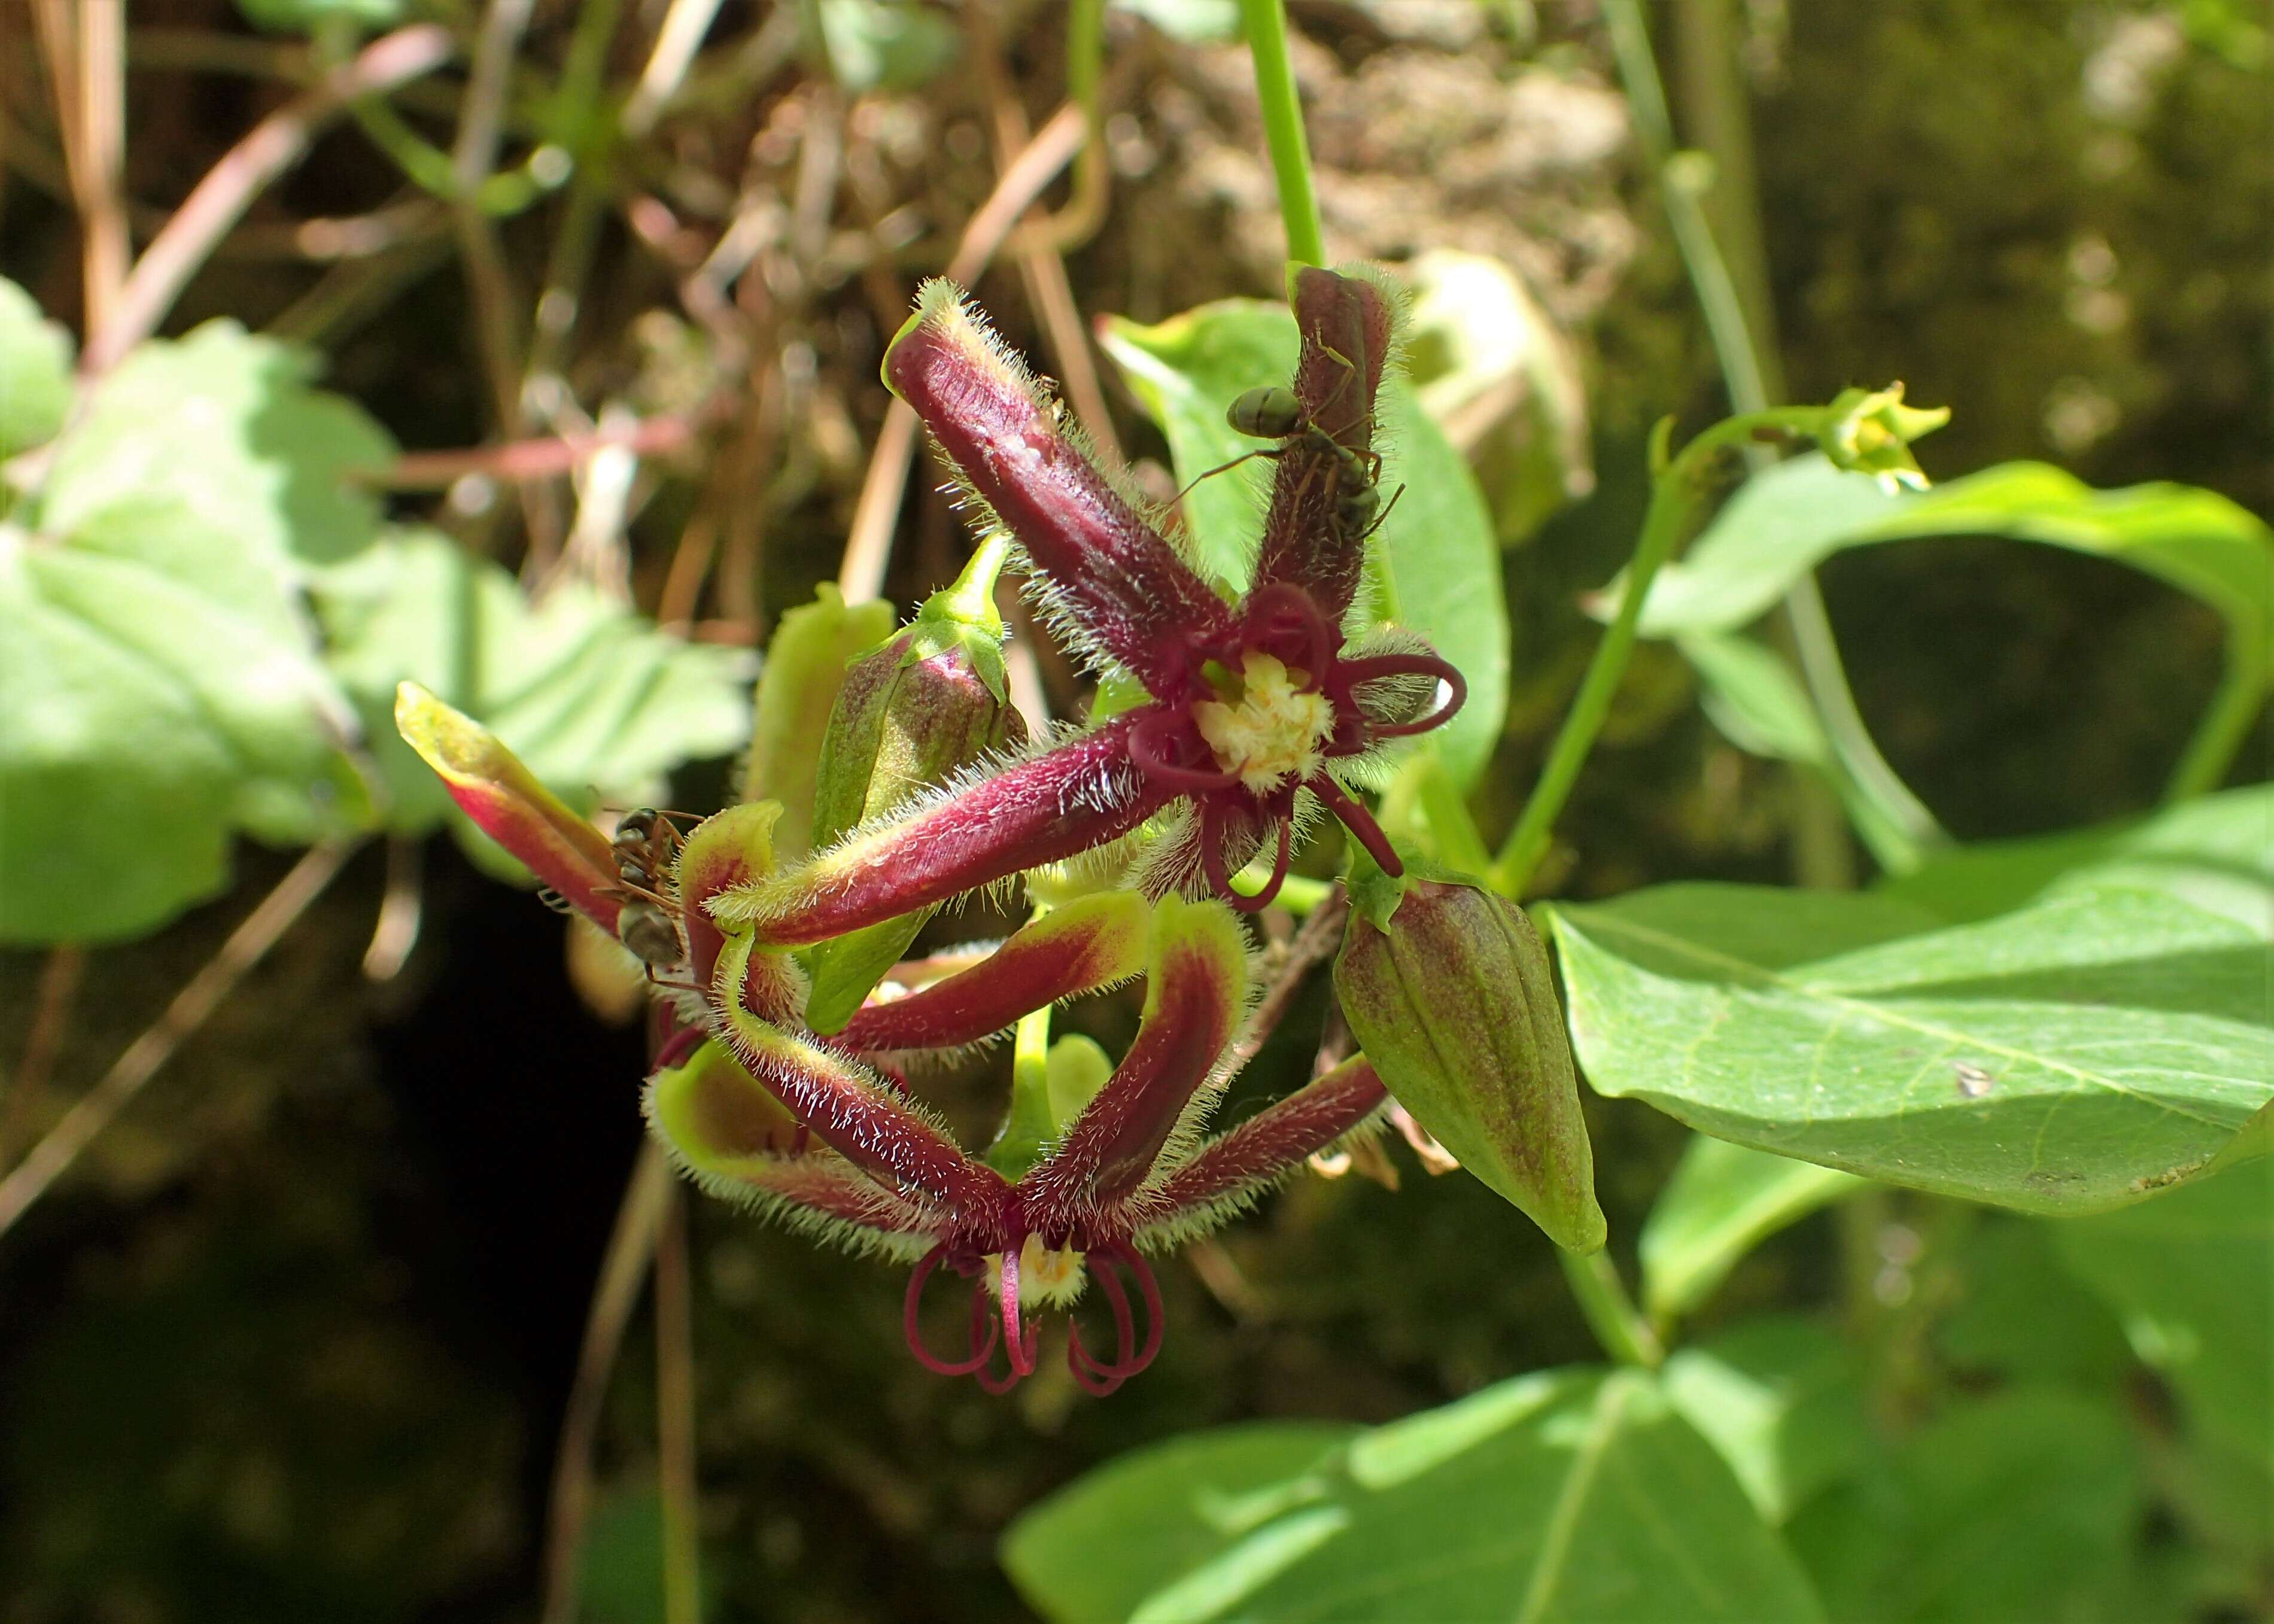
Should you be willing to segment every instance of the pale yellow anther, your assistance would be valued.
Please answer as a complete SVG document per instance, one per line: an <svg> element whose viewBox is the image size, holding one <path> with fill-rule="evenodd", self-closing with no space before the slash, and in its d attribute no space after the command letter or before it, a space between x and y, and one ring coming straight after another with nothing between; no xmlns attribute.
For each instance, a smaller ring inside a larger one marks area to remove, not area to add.
<svg viewBox="0 0 2274 1624"><path fill-rule="evenodd" d="M1084 1255L1070 1247L1058 1250L1047 1249L1039 1235L1028 1234L1020 1252L1019 1296L1021 1306L1069 1306L1079 1295L1085 1278ZM1001 1255L993 1253L987 1259L991 1290L1000 1290Z"/></svg>
<svg viewBox="0 0 2274 1624"><path fill-rule="evenodd" d="M1242 695L1237 704L1211 700L1193 706L1193 719L1223 771L1238 773L1243 786L1260 794L1315 774L1321 766L1323 746L1334 729L1334 709L1323 693L1301 691L1308 675L1290 669L1270 654L1249 650L1243 657Z"/></svg>

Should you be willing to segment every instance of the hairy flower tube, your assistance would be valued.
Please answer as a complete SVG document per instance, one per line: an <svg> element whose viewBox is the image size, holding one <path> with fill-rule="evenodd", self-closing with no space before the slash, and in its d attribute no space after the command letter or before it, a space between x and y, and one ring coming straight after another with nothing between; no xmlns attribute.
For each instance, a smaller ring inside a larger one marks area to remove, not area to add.
<svg viewBox="0 0 2274 1624"><path fill-rule="evenodd" d="M1031 589L1058 634L1102 673L1133 676L1147 699L1090 730L960 784L852 834L787 874L734 889L712 905L716 915L775 947L820 942L1116 841L1152 823L1158 831L1135 881L1149 896L1212 893L1246 911L1269 902L1288 870L1295 833L1314 802L1336 815L1386 873L1401 872L1398 857L1352 786L1384 743L1442 726L1466 696L1462 675L1417 637L1393 629L1349 635L1374 515L1374 405L1393 335L1389 299L1372 282L1308 267L1298 273L1293 298L1301 346L1286 434L1268 452L1278 463L1253 586L1235 603L1210 584L1143 511L1094 464L1077 435L951 284L931 282L884 360L885 380L917 411L990 533L1008 534L1025 557ZM1261 852L1269 855L1270 876L1254 896L1235 891L1231 877Z"/></svg>
<svg viewBox="0 0 2274 1624"><path fill-rule="evenodd" d="M1094 1278L1112 1326L1096 1349L1073 1326L1065 1356L1075 1380L1105 1395L1149 1364L1162 1341L1161 1297L1146 1257L1220 1225L1309 1157L1374 1125L1387 1097L1365 1060L1353 1060L1213 1139L1203 1136L1249 1012L1246 932L1223 905L1103 890L1046 912L992 949L967 950L941 974L906 965L832 1036L816 1034L803 1019L809 984L796 960L705 906L772 875L775 802L734 806L691 830L652 895L680 932L680 960L658 967L677 1028L660 1048L644 1103L653 1130L697 1182L798 1229L911 1263L903 1330L924 1366L1003 1389L1036 1368L1039 1306L1071 1307ZM1010 1131L985 1157L970 1154L898 1080L898 1062L925 1050L960 1050L1053 1004L1143 975L1146 992L1138 1032L1125 1057L1087 1087L1013 1100ZM574 907L607 927L621 910L621 880L606 844L476 724L409 683L398 699L397 725L471 816ZM973 1282L961 1350L942 1356L924 1339L920 1314L928 1285L943 1268Z"/></svg>

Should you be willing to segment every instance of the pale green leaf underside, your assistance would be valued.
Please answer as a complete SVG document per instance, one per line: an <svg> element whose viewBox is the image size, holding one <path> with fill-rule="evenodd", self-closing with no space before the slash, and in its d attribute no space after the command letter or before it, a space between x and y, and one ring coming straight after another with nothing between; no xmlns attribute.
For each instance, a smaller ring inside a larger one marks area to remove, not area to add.
<svg viewBox="0 0 2274 1624"><path fill-rule="evenodd" d="M1405 487L1371 545L1395 576L1401 623L1425 635L1467 678L1470 695L1462 711L1428 741L1465 786L1480 773L1502 730L1509 680L1509 630L1492 521L1468 465L1420 408L1407 380L1394 372L1385 378L1378 409L1383 499ZM1229 402L1249 387L1287 380L1299 348L1293 316L1284 305L1230 299L1205 305L1153 327L1117 320L1108 324L1102 342L1167 439L1179 485L1267 444L1233 432L1224 417ZM1253 571L1273 464L1261 457L1196 485L1183 500L1190 551L1201 569L1229 588L1243 587Z"/></svg>
<svg viewBox="0 0 2274 1624"><path fill-rule="evenodd" d="M1822 1616L1804 1578L1720 1456L1676 1410L1654 1377L1575 1370L1520 1378L1313 1455L1276 1482L1258 1482L1241 1428L1178 1440L1172 1473L1148 1455L1103 1467L1013 1524L1005 1554L1029 1599L1051 1618L1070 1620L1627 1620L1654 1618L1773 1624ZM1025 1556L1045 1533L1059 1550L1100 1553L1155 1519L1213 1527L1214 1541L1181 1546L1181 1566L1156 1566L1140 1602L1061 1583Z"/></svg>
<svg viewBox="0 0 2274 1624"><path fill-rule="evenodd" d="M2167 483L2097 492L2052 466L2026 462L1999 465L1922 492L1887 495L1865 476L1838 471L1818 456L1794 459L1752 478L1731 499L1682 560L1664 568L1653 583L1641 628L1649 636L1734 630L1764 614L1801 575L1839 551L1895 540L1935 536L1996 536L2061 547L2128 563L2213 605L2245 644L2263 647L2274 620L2274 534L2257 516L2215 492ZM1616 588L1605 593L1607 614L1617 601Z"/></svg>

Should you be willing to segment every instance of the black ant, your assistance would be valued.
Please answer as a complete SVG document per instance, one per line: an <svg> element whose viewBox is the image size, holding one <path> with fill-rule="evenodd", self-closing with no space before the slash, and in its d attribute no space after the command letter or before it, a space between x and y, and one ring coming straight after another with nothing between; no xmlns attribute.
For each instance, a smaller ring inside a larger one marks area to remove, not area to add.
<svg viewBox="0 0 2274 1624"><path fill-rule="evenodd" d="M616 932L623 945L652 971L678 964L685 955L674 916L678 908L668 890L674 884L670 876L682 837L672 819L686 816L639 808L623 816L611 841L621 885L609 889L621 902Z"/></svg>

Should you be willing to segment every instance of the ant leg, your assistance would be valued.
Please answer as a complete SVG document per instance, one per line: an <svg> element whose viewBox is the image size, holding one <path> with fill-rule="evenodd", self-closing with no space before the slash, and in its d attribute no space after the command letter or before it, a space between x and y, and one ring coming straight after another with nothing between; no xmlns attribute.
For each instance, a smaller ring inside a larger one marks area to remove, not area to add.
<svg viewBox="0 0 2274 1624"><path fill-rule="evenodd" d="M1239 467L1246 462L1257 457L1275 458L1282 454L1278 449L1267 447L1251 451L1235 459L1202 472L1175 493L1171 500L1171 506L1180 503L1185 496L1204 481Z"/></svg>

